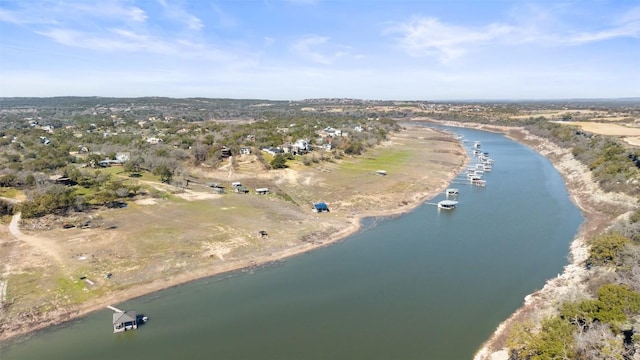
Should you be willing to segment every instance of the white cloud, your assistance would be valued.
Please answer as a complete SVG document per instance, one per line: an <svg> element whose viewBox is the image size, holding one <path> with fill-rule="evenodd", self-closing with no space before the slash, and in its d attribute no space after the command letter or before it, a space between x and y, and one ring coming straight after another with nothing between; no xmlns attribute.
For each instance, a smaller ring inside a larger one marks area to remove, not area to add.
<svg viewBox="0 0 640 360"><path fill-rule="evenodd" d="M203 22L197 17L191 14L178 4L174 3L169 4L166 0L158 0L158 3L164 8L166 16L180 22L185 25L190 29L196 31L201 30L204 26Z"/></svg>
<svg viewBox="0 0 640 360"><path fill-rule="evenodd" d="M107 19L115 20L125 22L130 21L140 23L146 22L147 16L145 11L135 6L131 6L127 5L128 1L120 0L104 0L99 2L77 1L69 1L52 3L47 1L26 1L20 2L18 7L14 10L0 9L0 21L10 22L16 24L37 24L41 25L66 23L69 22L83 22L89 19L99 19L103 21Z"/></svg>
<svg viewBox="0 0 640 360"><path fill-rule="evenodd" d="M465 54L471 48L506 37L514 31L513 27L502 24L492 24L479 28L468 28L460 26L445 24L436 18L431 17L427 18L415 18L407 22L395 25L387 29L385 33L400 33L399 45L411 55L418 57L431 56L436 57L442 62L448 62Z"/></svg>
<svg viewBox="0 0 640 360"><path fill-rule="evenodd" d="M61 28L45 30L36 32L47 37L58 43L66 46L111 53L134 53L164 55L185 59L221 62L236 62L240 58L245 58L252 62L255 55L251 54L219 49L204 43L195 42L184 38L167 39L145 34L136 33L130 30L118 28L111 29L107 32L93 33Z"/></svg>
<svg viewBox="0 0 640 360"><path fill-rule="evenodd" d="M334 63L337 59L345 57L350 55L350 49L346 46L330 44L328 37L314 35L308 36L294 43L291 48L296 54L304 58L320 64L328 65Z"/></svg>
<svg viewBox="0 0 640 360"><path fill-rule="evenodd" d="M393 24L385 29L383 33L387 35L397 35L397 45L410 55L416 57L433 57L444 63L448 63L482 47L489 46L504 46L535 45L547 47L552 46L574 46L620 38L640 38L640 7L632 9L616 20L602 26L596 30L566 30L575 24L563 24L562 19L558 19L538 7L530 7L531 15L537 21L524 20L525 16L519 13L515 20L519 22L514 24L504 23L492 23L484 26L472 27L445 23L434 17L415 17L408 21Z"/></svg>
<svg viewBox="0 0 640 360"><path fill-rule="evenodd" d="M269 46L273 45L276 41L277 40L273 38L268 36L266 36L262 39L264 40L264 45L268 47Z"/></svg>
<svg viewBox="0 0 640 360"><path fill-rule="evenodd" d="M137 22L145 22L148 17L145 11L135 6L127 6L121 1L114 0L110 1L105 1L86 3L81 2L77 3L70 2L67 6L68 8L64 10L73 12L71 13L81 12L83 16L87 15L90 16L106 18L121 19Z"/></svg>

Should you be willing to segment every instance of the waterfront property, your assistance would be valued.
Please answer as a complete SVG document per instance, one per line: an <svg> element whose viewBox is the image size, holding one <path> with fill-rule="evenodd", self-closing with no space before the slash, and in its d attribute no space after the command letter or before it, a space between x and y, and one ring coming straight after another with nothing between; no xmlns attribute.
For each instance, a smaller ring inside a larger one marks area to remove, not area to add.
<svg viewBox="0 0 640 360"><path fill-rule="evenodd" d="M458 203L458 201L452 200L443 200L437 203L439 204L437 205L439 209L451 210L456 208Z"/></svg>
<svg viewBox="0 0 640 360"><path fill-rule="evenodd" d="M458 196L459 192L459 189L455 188L448 188L446 191L446 195L447 197L452 196Z"/></svg>
<svg viewBox="0 0 640 360"><path fill-rule="evenodd" d="M117 311L113 313L113 325L114 333L123 332L129 330L137 329L138 325L137 320L137 313L134 311Z"/></svg>

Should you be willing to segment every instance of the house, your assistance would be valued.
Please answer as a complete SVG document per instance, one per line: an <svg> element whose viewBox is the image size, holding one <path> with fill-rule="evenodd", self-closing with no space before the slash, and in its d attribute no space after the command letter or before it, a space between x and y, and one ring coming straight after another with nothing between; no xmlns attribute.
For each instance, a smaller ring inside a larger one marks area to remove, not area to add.
<svg viewBox="0 0 640 360"><path fill-rule="evenodd" d="M128 330L137 329L138 325L137 320L137 315L135 311L129 311L123 312L119 311L113 313L113 321L114 333L123 332Z"/></svg>
<svg viewBox="0 0 640 360"><path fill-rule="evenodd" d="M103 167L118 166L123 164L118 160L109 159L105 159L98 162L98 166Z"/></svg>
<svg viewBox="0 0 640 360"><path fill-rule="evenodd" d="M266 152L271 155L274 156L278 155L279 154L283 154L284 152L285 151L281 148L274 147L270 147L268 148L263 148L262 151Z"/></svg>
<svg viewBox="0 0 640 360"><path fill-rule="evenodd" d="M251 154L251 149L247 147L244 147L240 148L240 154L243 155L247 155Z"/></svg>
<svg viewBox="0 0 640 360"><path fill-rule="evenodd" d="M126 162L130 160L130 153L128 152L117 152L115 158L118 162L122 163Z"/></svg>
<svg viewBox="0 0 640 360"><path fill-rule="evenodd" d="M157 144L163 142L163 140L159 138L151 137L146 139L146 142L150 144Z"/></svg>
<svg viewBox="0 0 640 360"><path fill-rule="evenodd" d="M318 213L325 212L329 212L329 209L326 203L322 202L318 202L320 203L314 203L313 206L313 211Z"/></svg>
<svg viewBox="0 0 640 360"><path fill-rule="evenodd" d="M220 157L223 158L227 158L231 156L232 156L232 154L231 149L226 146L223 146L220 151Z"/></svg>
<svg viewBox="0 0 640 360"><path fill-rule="evenodd" d="M269 192L268 188L257 188L256 191L257 195L258 194L264 195L269 193Z"/></svg>

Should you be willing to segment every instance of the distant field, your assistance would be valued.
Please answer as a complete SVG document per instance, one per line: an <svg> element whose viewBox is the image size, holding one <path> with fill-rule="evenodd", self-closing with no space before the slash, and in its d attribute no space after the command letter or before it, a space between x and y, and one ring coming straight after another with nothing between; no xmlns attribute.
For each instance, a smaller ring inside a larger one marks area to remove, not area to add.
<svg viewBox="0 0 640 360"><path fill-rule="evenodd" d="M610 123L594 122L561 122L561 124L573 125L581 127L584 130L596 134L614 136L640 136L640 128L636 127L630 127L617 124Z"/></svg>

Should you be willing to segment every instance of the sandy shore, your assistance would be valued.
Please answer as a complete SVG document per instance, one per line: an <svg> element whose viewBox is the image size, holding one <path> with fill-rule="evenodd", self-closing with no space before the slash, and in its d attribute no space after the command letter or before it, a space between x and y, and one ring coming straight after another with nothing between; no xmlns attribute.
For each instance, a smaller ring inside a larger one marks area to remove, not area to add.
<svg viewBox="0 0 640 360"><path fill-rule="evenodd" d="M64 323L102 309L109 305L113 305L158 291L208 277L242 269L255 267L301 254L323 247L342 240L358 231L360 227L362 219L369 217L385 217L396 216L409 212L440 193L447 187L451 180L465 168L468 159L450 168L446 175L441 177L433 189L426 191L414 193L408 201L404 201L402 205L383 209L366 209L362 211L340 214L343 226L336 229L321 241L305 242L299 242L294 246L270 253L253 254L236 259L229 259L208 267L178 274L174 276L156 279L133 287L111 292L106 295L86 302L77 306L60 308L47 314L25 326L16 327L0 333L0 340L20 340L25 338L39 330ZM466 151L463 155L455 155L466 158Z"/></svg>
<svg viewBox="0 0 640 360"><path fill-rule="evenodd" d="M524 299L523 306L502 323L498 327L492 335L475 354L474 360L508 360L509 354L505 347L506 336L511 326L532 316L553 315L558 299L571 299L585 293L585 280L589 275L583 264L588 257L588 248L586 241L589 235L603 231L611 224L614 218L601 210L612 207L633 211L638 200L633 197L618 193L605 193L592 178L588 168L573 158L570 149L564 149L545 139L531 135L522 128L451 122L436 122L448 125L503 133L512 139L529 147L549 159L563 177L572 200L581 211L584 218L584 222L570 245L569 254L569 263L558 277L548 280L542 289L529 295Z"/></svg>

